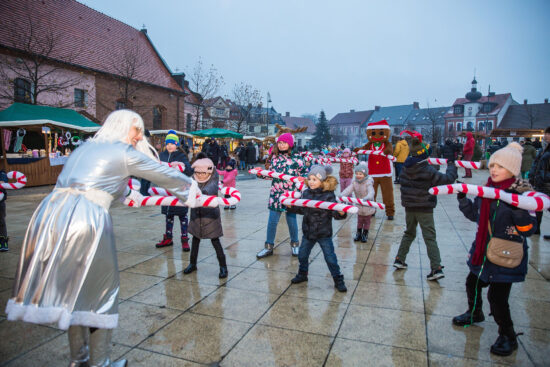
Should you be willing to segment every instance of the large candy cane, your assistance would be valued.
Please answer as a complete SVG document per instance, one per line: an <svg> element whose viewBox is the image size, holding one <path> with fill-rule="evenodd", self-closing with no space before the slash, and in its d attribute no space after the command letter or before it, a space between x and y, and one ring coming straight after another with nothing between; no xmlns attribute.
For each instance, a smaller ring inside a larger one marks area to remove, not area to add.
<svg viewBox="0 0 550 367"><path fill-rule="evenodd" d="M347 163L358 164L358 159L354 157L350 158L347 158L335 157L329 159L330 162L341 163Z"/></svg>
<svg viewBox="0 0 550 367"><path fill-rule="evenodd" d="M230 198L219 197L215 195L202 195L197 198L197 206L204 207L209 207L213 208L222 205L228 206L237 204L241 199L241 194L237 189L229 187L225 187L220 191L224 195L230 195ZM134 191L132 194L139 200L139 206L187 206L174 196L143 196ZM125 200L125 204L129 206L136 206L131 199L129 202Z"/></svg>
<svg viewBox="0 0 550 367"><path fill-rule="evenodd" d="M453 194L461 192L466 194L470 194L489 199L499 199L513 206L526 210L541 211L550 208L550 197L542 193L532 191L524 193L521 195L507 192L503 190L489 187L467 184L452 184L433 187L429 189L429 193L433 195L438 195Z"/></svg>
<svg viewBox="0 0 550 367"><path fill-rule="evenodd" d="M381 151L365 150L361 150L357 151L357 154L370 155L378 155L383 156L387 158L392 161L396 161L396 159L394 156L385 154Z"/></svg>
<svg viewBox="0 0 550 367"><path fill-rule="evenodd" d="M347 203L357 205L372 207L378 209L380 209L385 210L385 206L384 204L372 201L360 199L352 197L337 197L337 201L341 202L342 203Z"/></svg>
<svg viewBox="0 0 550 367"><path fill-rule="evenodd" d="M455 166L460 167L471 169L479 169L481 164L481 162L456 160L457 161L454 161ZM446 165L448 160L447 159L437 158L428 158L428 163L432 165Z"/></svg>
<svg viewBox="0 0 550 367"><path fill-rule="evenodd" d="M7 173L8 180L9 179L14 179L17 181L14 183L4 183L0 184L1 187L5 189L19 189L23 188L26 184L27 180L26 176L22 173L17 171L11 171Z"/></svg>
<svg viewBox="0 0 550 367"><path fill-rule="evenodd" d="M168 162L158 162L161 163L163 165L169 166L169 167L177 169L182 173L184 173L185 167L183 164L174 164L175 162L170 163ZM177 163L181 163L183 162L179 162Z"/></svg>
<svg viewBox="0 0 550 367"><path fill-rule="evenodd" d="M284 205L296 206L313 208L329 210L338 211L342 211L346 213L354 214L358 212L358 208L352 205L348 205L332 202L314 200L306 199L293 199L291 192L286 192L280 196L279 201Z"/></svg>
<svg viewBox="0 0 550 367"><path fill-rule="evenodd" d="M266 177L280 179L285 181L289 181L297 185L298 185L298 190L301 191L303 190L304 186L303 178L297 176L293 176L286 174L280 173L273 171L265 170L259 167L256 167L248 171L249 173Z"/></svg>

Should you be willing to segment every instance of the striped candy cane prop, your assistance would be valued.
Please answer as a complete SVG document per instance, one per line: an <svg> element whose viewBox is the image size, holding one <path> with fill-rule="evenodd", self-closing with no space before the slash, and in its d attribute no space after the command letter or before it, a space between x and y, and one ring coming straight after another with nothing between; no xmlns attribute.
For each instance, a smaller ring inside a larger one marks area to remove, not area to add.
<svg viewBox="0 0 550 367"><path fill-rule="evenodd" d="M460 193L470 194L489 199L499 199L511 205L525 210L542 211L550 208L550 197L542 193L532 191L524 193L521 195L507 192L503 190L489 187L469 184L452 184L433 187L429 189L429 193L433 195L440 195Z"/></svg>
<svg viewBox="0 0 550 367"><path fill-rule="evenodd" d="M480 162L470 161L465 161L457 160L455 161L454 162L455 166L460 167L471 169L479 169L481 165L481 163ZM432 165L446 165L448 160L447 159L437 158L428 158L428 163Z"/></svg>
<svg viewBox="0 0 550 367"><path fill-rule="evenodd" d="M174 196L174 195L163 188L157 187L150 187L148 191L149 195L156 196ZM221 182L219 182L218 185L218 187L220 191L224 188Z"/></svg>
<svg viewBox="0 0 550 367"><path fill-rule="evenodd" d="M174 196L143 196L134 190L133 191L131 200L126 200L124 203L129 206L187 206ZM215 195L202 195L197 198L198 207L208 207L213 208L222 205L228 206L231 205L236 205L241 199L241 194L237 189L229 187L225 187L220 191L224 195L229 195L230 198L219 197ZM134 204L134 200L137 200L139 205Z"/></svg>
<svg viewBox="0 0 550 367"><path fill-rule="evenodd" d="M18 171L11 171L7 173L8 180L9 179L14 179L17 181L14 183L4 183L0 184L1 187L5 189L19 189L23 188L26 184L27 180L26 176L22 173Z"/></svg>
<svg viewBox="0 0 550 367"><path fill-rule="evenodd" d="M341 202L342 203L347 203L357 205L373 207L377 209L385 210L385 206L384 204L372 201L360 199L352 197L337 197L337 201Z"/></svg>
<svg viewBox="0 0 550 367"><path fill-rule="evenodd" d="M396 159L394 156L385 154L381 151L365 150L361 150L357 151L357 154L368 155L378 155L383 156L387 158L391 161L396 161Z"/></svg>
<svg viewBox="0 0 550 367"><path fill-rule="evenodd" d="M304 183L301 177L293 176L286 174L280 173L273 171L265 170L259 167L256 167L248 171L249 173L266 177L279 179L292 182L298 186L297 190L302 191L304 187Z"/></svg>
<svg viewBox="0 0 550 367"><path fill-rule="evenodd" d="M338 211L342 211L346 213L354 214L358 212L358 208L355 206L332 202L322 201L306 199L293 199L291 192L285 192L279 199L280 203L284 205L296 206L314 208L328 210Z"/></svg>
<svg viewBox="0 0 550 367"><path fill-rule="evenodd" d="M339 163L347 163L358 164L358 159L354 157L350 158L347 158L335 157L329 159L330 162Z"/></svg>
<svg viewBox="0 0 550 367"><path fill-rule="evenodd" d="M175 164L178 163L183 163L181 162L174 162L170 163L166 162L158 162L161 163L163 165L169 166L169 167L177 169L182 173L184 173L185 167L183 164Z"/></svg>

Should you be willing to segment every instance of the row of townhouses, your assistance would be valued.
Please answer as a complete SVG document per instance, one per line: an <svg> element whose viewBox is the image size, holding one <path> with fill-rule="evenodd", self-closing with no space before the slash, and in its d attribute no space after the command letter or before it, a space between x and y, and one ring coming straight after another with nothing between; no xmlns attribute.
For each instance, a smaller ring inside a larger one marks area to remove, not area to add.
<svg viewBox="0 0 550 367"><path fill-rule="evenodd" d="M473 78L471 90L462 98L457 98L452 106L420 108L419 103L414 101L412 104L383 107L375 105L374 110L354 111L336 114L329 122L329 127L334 143L342 143L348 146L358 146L363 144L366 139L365 134L368 123L385 119L390 126L394 141L403 130L414 130L419 132L428 140L440 143L447 137L454 138L461 135L463 131L477 132L484 136L512 136L522 129L526 131L543 129L550 125L550 105L547 98L544 103L530 104L525 99L523 104L519 104L512 97L511 93L498 94L490 92L484 97L477 89L477 81Z"/></svg>

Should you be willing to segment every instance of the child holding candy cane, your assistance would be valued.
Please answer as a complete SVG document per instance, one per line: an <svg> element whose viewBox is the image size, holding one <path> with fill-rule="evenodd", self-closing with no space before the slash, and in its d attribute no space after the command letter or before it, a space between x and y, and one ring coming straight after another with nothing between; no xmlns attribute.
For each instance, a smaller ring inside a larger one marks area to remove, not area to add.
<svg viewBox="0 0 550 367"><path fill-rule="evenodd" d="M442 269L439 249L437 245L433 211L437 204L437 196L430 195L428 190L434 186L454 183L457 177L457 169L450 156L448 161L446 173L439 172L432 166L428 164L429 145L424 144L419 136L412 139L410 155L404 163L404 167L400 175L401 203L405 207L406 221L406 228L393 266L399 269L407 269L405 261L411 245L415 238L418 224L420 224L430 263L431 270L426 279L433 281L444 277Z"/></svg>
<svg viewBox="0 0 550 367"><path fill-rule="evenodd" d="M355 167L355 178L350 186L341 192L340 196L349 197L352 193L359 199L374 200L374 192L373 179L367 176L367 165L365 162L361 162L358 166ZM368 234L370 227L372 215L375 213L376 209L372 207L364 206L359 206L359 209L357 223L357 232L354 241L361 241L362 243L366 243L368 238Z"/></svg>
<svg viewBox="0 0 550 367"><path fill-rule="evenodd" d="M340 191L345 190L351 183L353 179L354 173L354 163L346 163L342 162L340 165L339 178L340 176ZM342 158L351 158L351 152L349 148L345 148L342 154Z"/></svg>
<svg viewBox="0 0 550 367"><path fill-rule="evenodd" d="M236 188L236 178L238 174L238 170L236 168L236 161L232 158L227 164L224 170L217 170L218 174L223 177L222 183L224 187L229 187ZM230 206L225 206L223 210L232 209L236 208L235 204ZM225 195L225 198L230 198L230 195Z"/></svg>
<svg viewBox="0 0 550 367"><path fill-rule="evenodd" d="M302 242L299 248L299 273L290 281L294 284L300 283L308 280L307 273L308 275L309 256L312 249L317 241L320 245L327 265L334 280L335 286L340 292L346 292L347 288L344 282L344 278L340 271L336 256L332 239L332 218L339 220L346 218L346 213L329 210L305 207L287 206L287 212L304 215L302 225L303 235ZM309 188L304 191L302 195L303 199L317 200L322 201L335 202L336 198L334 192L338 183L335 177L331 176L332 167L316 165L312 167L308 175L306 183Z"/></svg>
<svg viewBox="0 0 550 367"><path fill-rule="evenodd" d="M453 318L453 324L460 326L484 321L485 317L482 310L482 288L489 287L487 296L490 304L491 313L499 327L497 340L491 347L490 351L494 354L504 356L510 355L518 347L517 338L511 317L508 301L513 282L524 282L527 271L528 255L527 237L535 232L537 224L535 215L499 200L476 197L473 202L462 193L458 195L459 207L465 217L479 224L475 239L470 249L467 262L470 272L466 279L466 290L468 302L468 310L463 314ZM522 156L522 148L517 142L512 142L506 147L496 151L489 159L490 176L485 186L501 189L516 194L534 190L527 182L520 179ZM523 257L520 264L514 268L508 268L494 264L486 257L488 242L494 237L523 244Z"/></svg>
<svg viewBox="0 0 550 367"><path fill-rule="evenodd" d="M162 240L154 246L158 248L173 246L173 228L175 215L179 218L180 224L182 249L185 253L189 251L188 236L188 216L187 218L188 208L185 206L161 206L161 213L165 215L166 230ZM185 166L184 174L187 176L191 176L193 171L185 153L179 149L179 139L174 130L170 130L166 136L165 140L166 148L159 156L160 161L171 163L174 162L179 162Z"/></svg>
<svg viewBox="0 0 550 367"><path fill-rule="evenodd" d="M201 207L191 209L189 229L189 233L193 235L190 258L190 263L184 271L185 274L189 274L197 270L197 260L200 242L201 239L210 239L216 253L220 268L219 278L226 278L228 274L225 255L219 238L223 236L222 226L219 207L211 208ZM196 160L192 165L194 172L194 179L198 182L198 186L204 195L217 195L219 189L218 184L219 177L213 162L203 153L199 153Z"/></svg>

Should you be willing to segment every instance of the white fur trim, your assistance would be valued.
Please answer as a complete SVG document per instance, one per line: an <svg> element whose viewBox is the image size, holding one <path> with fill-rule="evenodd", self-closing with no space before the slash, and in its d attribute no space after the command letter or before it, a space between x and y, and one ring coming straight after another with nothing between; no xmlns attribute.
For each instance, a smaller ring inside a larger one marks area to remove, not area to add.
<svg viewBox="0 0 550 367"><path fill-rule="evenodd" d="M370 127L369 126L366 128L367 130L374 129L386 129L391 131L390 127L385 125L378 125Z"/></svg>
<svg viewBox="0 0 550 367"><path fill-rule="evenodd" d="M7 302L6 311L8 320L12 321L21 320L26 322L40 324L53 323L57 323L60 329L67 330L72 325L76 325L106 329L112 329L117 327L118 323L118 314L99 314L94 312L80 311L71 312L65 308L59 307L44 307L33 305L27 305L16 303L12 298Z"/></svg>
<svg viewBox="0 0 550 367"><path fill-rule="evenodd" d="M394 174L392 173L389 173L385 174L369 174L369 177L390 177Z"/></svg>
<svg viewBox="0 0 550 367"><path fill-rule="evenodd" d="M54 191L59 192L67 192L78 195L82 195L92 202L108 210L113 200L113 196L105 191L97 189L80 190L70 187L59 188L55 187Z"/></svg>

